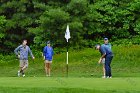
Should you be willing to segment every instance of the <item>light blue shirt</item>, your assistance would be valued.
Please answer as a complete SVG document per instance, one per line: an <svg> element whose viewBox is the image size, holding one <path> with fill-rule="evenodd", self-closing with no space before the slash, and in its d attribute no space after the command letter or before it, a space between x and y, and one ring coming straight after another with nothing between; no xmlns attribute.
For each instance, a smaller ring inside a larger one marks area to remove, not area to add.
<svg viewBox="0 0 140 93"><path fill-rule="evenodd" d="M111 50L112 47L110 43L106 44L102 44L110 48Z"/></svg>
<svg viewBox="0 0 140 93"><path fill-rule="evenodd" d="M29 47L29 46L26 45L26 46L21 45L17 47L14 51L16 55L20 54L20 60L28 60L28 55L30 52L31 57L33 57L33 55Z"/></svg>

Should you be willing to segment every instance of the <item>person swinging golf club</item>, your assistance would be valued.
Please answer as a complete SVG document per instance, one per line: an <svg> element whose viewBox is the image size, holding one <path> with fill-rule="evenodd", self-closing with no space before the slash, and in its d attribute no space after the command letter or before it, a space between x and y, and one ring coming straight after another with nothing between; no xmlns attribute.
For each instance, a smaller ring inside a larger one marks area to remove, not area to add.
<svg viewBox="0 0 140 93"><path fill-rule="evenodd" d="M113 54L111 48L110 48L107 46L103 44L104 45L97 44L95 47L96 50L99 50L100 54L101 52L101 57L98 62L98 64L99 62L100 64L105 57L105 75L106 73L105 78L112 78L111 67L110 65L113 58Z"/></svg>
<svg viewBox="0 0 140 93"><path fill-rule="evenodd" d="M99 63L100 65L102 62L103 68L103 74L102 78L105 78L106 77L105 70L105 58L103 58L101 62L101 63ZM111 49L112 46L111 45L108 40L108 38L104 38L104 44L102 45L104 45ZM99 62L100 62L100 61L99 60Z"/></svg>
<svg viewBox="0 0 140 93"><path fill-rule="evenodd" d="M32 53L31 49L30 49L28 45L27 47L27 40L23 40L22 45L18 46L14 51L16 55L19 59L20 61L20 65L19 63L20 68L18 72L18 76L19 78L21 73L24 78L25 76L25 71L28 66L28 54L29 52L32 58L32 59L36 59L35 58Z"/></svg>

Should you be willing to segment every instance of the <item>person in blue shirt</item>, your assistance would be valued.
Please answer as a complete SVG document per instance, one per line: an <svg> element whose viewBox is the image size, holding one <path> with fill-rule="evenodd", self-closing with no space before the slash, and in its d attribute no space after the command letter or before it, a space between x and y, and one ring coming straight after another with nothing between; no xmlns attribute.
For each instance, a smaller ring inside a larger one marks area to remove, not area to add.
<svg viewBox="0 0 140 93"><path fill-rule="evenodd" d="M27 47L27 40L23 40L22 45L18 46L14 51L16 55L19 59L20 61L20 63L19 67L20 65L20 70L18 71L18 75L19 77L21 73L24 78L25 76L24 70L25 72L25 70L28 66L28 54L30 53L31 56L34 60L34 57L32 53L30 48L29 47L28 45Z"/></svg>
<svg viewBox="0 0 140 93"><path fill-rule="evenodd" d="M110 48L110 50L112 46L111 45L108 40L108 38L104 38L104 44L102 44ZM103 66L103 74L102 78L103 78L107 77L105 75L105 58L103 58L103 60L101 62ZM100 63L99 62L99 64L100 64Z"/></svg>
<svg viewBox="0 0 140 93"><path fill-rule="evenodd" d="M112 78L111 68L110 64L111 66L111 62L113 58L113 55L112 50L107 46L98 44L94 47L98 50L99 50L100 54L101 52L101 57L98 62L101 63L104 57L105 59L105 75L106 73L105 78Z"/></svg>
<svg viewBox="0 0 140 93"><path fill-rule="evenodd" d="M43 50L43 54L45 62L45 68L46 76L50 76L51 64L53 59L53 55L54 55L53 49L50 44L50 41L47 42L47 46L45 46Z"/></svg>
<svg viewBox="0 0 140 93"><path fill-rule="evenodd" d="M104 38L104 45L105 45L111 49L112 47L110 43L109 42L108 38Z"/></svg>

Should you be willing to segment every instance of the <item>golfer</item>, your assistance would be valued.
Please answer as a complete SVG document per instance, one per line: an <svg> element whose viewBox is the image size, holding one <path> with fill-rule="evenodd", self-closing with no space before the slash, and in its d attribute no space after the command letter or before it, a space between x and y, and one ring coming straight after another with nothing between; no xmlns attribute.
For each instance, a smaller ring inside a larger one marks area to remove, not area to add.
<svg viewBox="0 0 140 93"><path fill-rule="evenodd" d="M112 59L113 59L113 55L112 51L109 47L105 45L101 45L97 44L95 47L98 51L99 49L100 54L101 52L101 57L98 62L99 62L100 64L105 57L105 78L112 78L111 69L111 65L110 67L111 63Z"/></svg>
<svg viewBox="0 0 140 93"><path fill-rule="evenodd" d="M18 72L18 76L19 78L21 73L24 78L25 76L25 70L28 66L28 53L30 53L31 57L34 59L35 58L32 53L29 47L28 45L27 47L27 40L23 40L22 45L18 46L14 51L16 55L19 59L20 61L20 65L19 63L20 68Z"/></svg>
<svg viewBox="0 0 140 93"><path fill-rule="evenodd" d="M107 77L105 75L105 58L103 58L103 61L102 59L101 63L99 63L100 65L102 62L103 67L103 74L102 78L103 78ZM102 44L110 48L111 50L111 45L108 40L108 38L104 38L104 44Z"/></svg>
<svg viewBox="0 0 140 93"><path fill-rule="evenodd" d="M51 64L53 59L53 55L54 55L53 49L50 44L50 41L48 41L47 44L48 45L44 47L43 54L45 62L45 68L46 76L50 77Z"/></svg>

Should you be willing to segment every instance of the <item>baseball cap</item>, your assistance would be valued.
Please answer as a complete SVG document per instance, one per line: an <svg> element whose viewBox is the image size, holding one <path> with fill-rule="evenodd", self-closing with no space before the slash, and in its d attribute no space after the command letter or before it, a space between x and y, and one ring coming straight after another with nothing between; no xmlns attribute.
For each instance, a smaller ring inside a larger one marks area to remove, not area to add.
<svg viewBox="0 0 140 93"><path fill-rule="evenodd" d="M50 41L47 41L47 44L50 44Z"/></svg>
<svg viewBox="0 0 140 93"><path fill-rule="evenodd" d="M104 38L104 40L108 40L108 38Z"/></svg>

